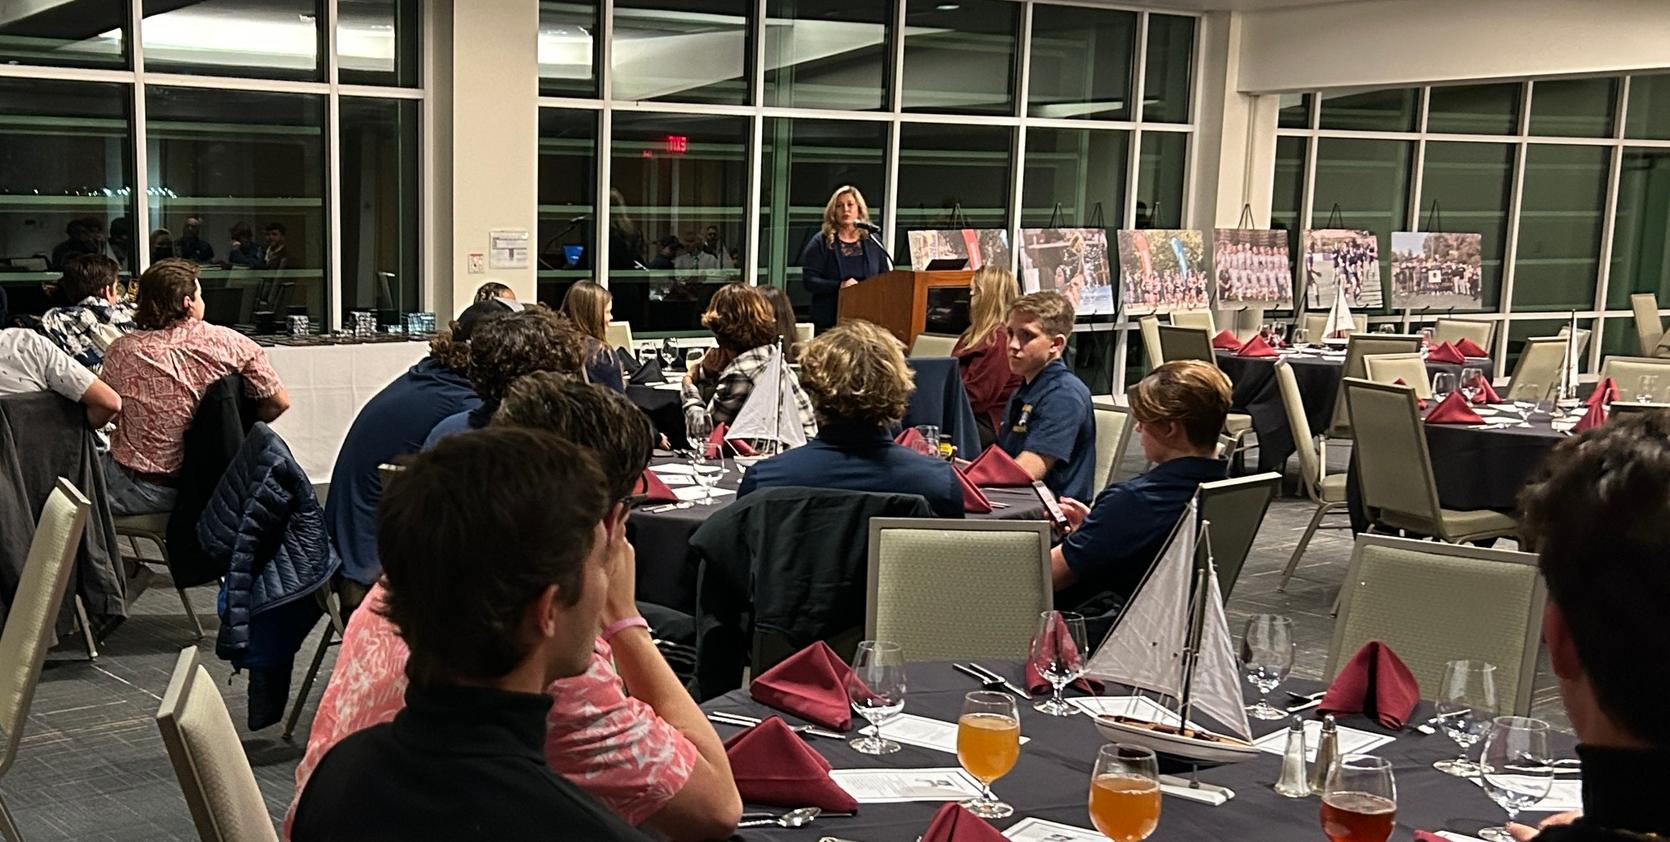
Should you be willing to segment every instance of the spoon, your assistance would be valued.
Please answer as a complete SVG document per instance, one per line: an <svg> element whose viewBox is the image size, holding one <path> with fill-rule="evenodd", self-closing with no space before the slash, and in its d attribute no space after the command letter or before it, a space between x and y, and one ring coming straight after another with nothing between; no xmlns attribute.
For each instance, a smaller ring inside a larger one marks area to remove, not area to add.
<svg viewBox="0 0 1670 842"><path fill-rule="evenodd" d="M787 828L799 828L813 822L822 811L816 807L802 807L790 811L778 817L743 821L737 824L737 828L759 827L776 825Z"/></svg>

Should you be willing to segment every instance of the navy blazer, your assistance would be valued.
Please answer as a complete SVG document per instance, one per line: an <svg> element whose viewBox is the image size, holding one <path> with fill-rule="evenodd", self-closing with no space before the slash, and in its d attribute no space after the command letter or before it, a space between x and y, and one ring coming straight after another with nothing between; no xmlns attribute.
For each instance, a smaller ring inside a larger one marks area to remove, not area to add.
<svg viewBox="0 0 1670 842"><path fill-rule="evenodd" d="M744 475L737 493L740 498L759 488L791 486L898 494L914 494L924 497L937 517L963 518L964 510L962 490L950 463L916 452L893 441L882 428L837 423L821 426L819 434L808 443L751 466Z"/></svg>
<svg viewBox="0 0 1670 842"><path fill-rule="evenodd" d="M887 258L879 245L867 236L860 240L863 249L864 265L863 274L849 275L843 273L840 267L836 250L828 245L820 230L813 233L803 249L800 262L803 269L803 284L811 296L811 314L816 330L821 331L834 326L837 319L839 294L842 282L848 277L863 280L886 271Z"/></svg>

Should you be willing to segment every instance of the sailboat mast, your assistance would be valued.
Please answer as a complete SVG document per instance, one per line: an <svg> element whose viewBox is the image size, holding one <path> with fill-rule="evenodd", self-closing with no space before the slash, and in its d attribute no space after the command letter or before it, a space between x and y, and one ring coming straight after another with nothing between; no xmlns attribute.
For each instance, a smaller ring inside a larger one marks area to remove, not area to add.
<svg viewBox="0 0 1670 842"><path fill-rule="evenodd" d="M1208 580L1212 565L1212 555L1210 541L1210 521L1201 520L1198 538L1206 556L1206 564L1196 571L1193 594L1190 604L1187 635L1183 658L1183 682L1180 700L1180 712L1179 729L1185 728L1190 711L1194 669L1199 655L1206 613L1205 602L1208 597Z"/></svg>
<svg viewBox="0 0 1670 842"><path fill-rule="evenodd" d="M775 441L772 452L782 452L782 405L784 382L786 375L786 368L785 337L779 334L778 343L776 390L774 398L774 410L773 414L775 418L774 429Z"/></svg>

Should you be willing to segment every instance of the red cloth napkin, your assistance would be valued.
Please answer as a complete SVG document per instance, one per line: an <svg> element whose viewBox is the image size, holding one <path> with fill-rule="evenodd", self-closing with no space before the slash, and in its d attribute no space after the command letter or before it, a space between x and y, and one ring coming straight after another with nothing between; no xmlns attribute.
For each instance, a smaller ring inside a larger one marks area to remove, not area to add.
<svg viewBox="0 0 1670 842"><path fill-rule="evenodd" d="M1443 342L1429 349L1427 360L1431 362L1440 362L1460 365L1466 362L1465 355L1449 342Z"/></svg>
<svg viewBox="0 0 1670 842"><path fill-rule="evenodd" d="M1413 835L1415 842L1448 842L1448 840L1434 833L1420 830L1416 830Z"/></svg>
<svg viewBox="0 0 1670 842"><path fill-rule="evenodd" d="M1480 384L1473 400L1474 404L1494 404L1503 403L1502 399L1495 391L1487 379L1481 379Z"/></svg>
<svg viewBox="0 0 1670 842"><path fill-rule="evenodd" d="M914 449L920 444L924 442L924 437L917 431L915 427L907 427L894 439L895 443Z"/></svg>
<svg viewBox="0 0 1670 842"><path fill-rule="evenodd" d="M967 478L973 484L984 487L1030 487L1033 481L1031 476L1010 456L996 445L992 445L971 463L967 470Z"/></svg>
<svg viewBox="0 0 1670 842"><path fill-rule="evenodd" d="M852 714L846 684L852 671L825 642L817 641L774 666L754 679L749 688L752 698L761 703L818 724L845 731L850 727Z"/></svg>
<svg viewBox="0 0 1670 842"><path fill-rule="evenodd" d="M1212 339L1212 348L1233 351L1241 350L1242 344L1231 331L1225 329Z"/></svg>
<svg viewBox="0 0 1670 842"><path fill-rule="evenodd" d="M1488 352L1469 338L1462 337L1453 344L1453 347L1465 357L1481 358L1488 357Z"/></svg>
<svg viewBox="0 0 1670 842"><path fill-rule="evenodd" d="M786 807L815 806L830 812L857 812L857 801L830 778L831 764L788 728L781 718L774 716L726 741L725 746L732 774L742 800L752 803Z"/></svg>
<svg viewBox="0 0 1670 842"><path fill-rule="evenodd" d="M1609 377L1600 382L1593 393L1586 399L1586 404L1591 407L1599 405L1609 404L1618 400L1620 396L1620 392L1613 378Z"/></svg>
<svg viewBox="0 0 1670 842"><path fill-rule="evenodd" d="M973 483L961 468L953 466L953 470L956 475L962 491L965 513L989 513L993 511L993 507L989 499L978 486Z"/></svg>
<svg viewBox="0 0 1670 842"><path fill-rule="evenodd" d="M1465 396L1458 390L1446 396L1426 417L1425 422L1435 424L1484 424L1484 419L1475 412L1467 402Z"/></svg>
<svg viewBox="0 0 1670 842"><path fill-rule="evenodd" d="M1580 433L1604 425L1607 420L1607 410L1604 404L1595 404L1588 407L1584 415L1570 430L1574 433Z"/></svg>
<svg viewBox="0 0 1670 842"><path fill-rule="evenodd" d="M1429 403L1423 399L1417 398L1418 405L1418 409L1425 410ZM1406 386L1410 385L1404 380L1406 379L1400 377L1394 380L1394 385Z"/></svg>
<svg viewBox="0 0 1670 842"><path fill-rule="evenodd" d="M1050 691L1051 685L1048 680L1041 675L1030 656L1024 667L1024 679L1027 691L1034 695ZM1086 677L1081 677L1068 685L1083 692L1098 696L1103 690L1102 682ZM1067 631L1065 624L1058 615L1047 633L1057 636L1057 645L1071 645L1071 638ZM1080 651L1079 656L1081 661L1088 660L1089 652ZM1033 636L1029 644L1029 652L1031 652L1037 636Z"/></svg>
<svg viewBox="0 0 1670 842"><path fill-rule="evenodd" d="M1329 687L1318 709L1320 713L1362 713L1375 719L1386 728L1401 729L1419 701L1420 693L1417 682L1401 659L1384 643L1374 640L1366 643L1358 650Z"/></svg>
<svg viewBox="0 0 1670 842"><path fill-rule="evenodd" d="M651 471L646 469L641 476L638 485L634 488L635 493L644 494L648 502L677 502L679 498L658 476Z"/></svg>
<svg viewBox="0 0 1670 842"><path fill-rule="evenodd" d="M727 424L722 422L716 425L706 441L707 458L720 458L723 454L723 447L728 445L736 455L745 456L753 456L757 454L745 440L727 438L729 429Z"/></svg>
<svg viewBox="0 0 1670 842"><path fill-rule="evenodd" d="M920 838L919 842L1006 842L1006 837L991 825L973 814L959 804L954 802L944 804L934 816L929 825Z"/></svg>
<svg viewBox="0 0 1670 842"><path fill-rule="evenodd" d="M1273 348L1260 336L1251 337L1235 354L1240 357L1265 358L1279 356L1278 352Z"/></svg>

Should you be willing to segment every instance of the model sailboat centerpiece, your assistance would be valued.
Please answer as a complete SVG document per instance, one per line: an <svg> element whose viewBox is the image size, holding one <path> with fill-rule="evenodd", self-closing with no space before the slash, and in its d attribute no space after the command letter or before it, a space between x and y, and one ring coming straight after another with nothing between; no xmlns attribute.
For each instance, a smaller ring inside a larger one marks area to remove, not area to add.
<svg viewBox="0 0 1670 842"><path fill-rule="evenodd" d="M755 445L755 456L736 456L735 463L745 468L763 459L787 449L804 445L806 439L792 391L788 388L784 370L783 338L779 337L779 344L772 349L772 357L762 372L756 377L753 388L728 431L727 438L748 440Z"/></svg>
<svg viewBox="0 0 1670 842"><path fill-rule="evenodd" d="M1095 718L1096 727L1107 739L1144 746L1160 754L1196 763L1234 763L1257 756L1243 703L1240 677L1210 549L1208 521L1195 528L1198 507L1191 501L1158 559L1087 666L1086 675L1129 686L1137 692L1151 692L1176 703L1175 720L1155 722L1131 716L1101 715ZM1204 713L1230 733L1215 733L1190 720L1191 712ZM1207 561L1202 570L1194 571L1197 539L1206 534Z"/></svg>

